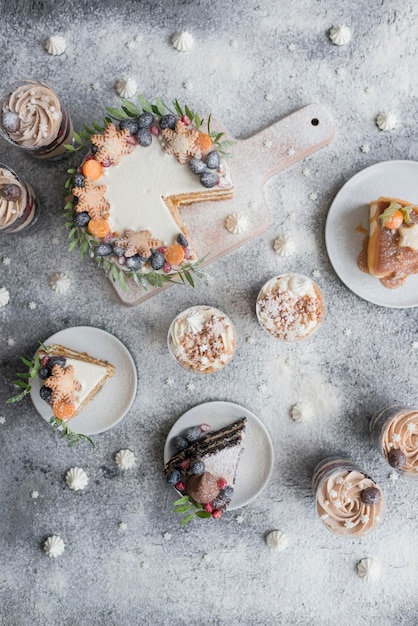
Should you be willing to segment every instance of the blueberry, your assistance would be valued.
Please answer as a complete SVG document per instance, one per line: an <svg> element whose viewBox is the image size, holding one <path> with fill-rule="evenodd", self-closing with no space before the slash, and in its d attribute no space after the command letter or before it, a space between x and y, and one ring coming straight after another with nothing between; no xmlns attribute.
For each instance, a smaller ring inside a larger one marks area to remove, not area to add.
<svg viewBox="0 0 418 626"><path fill-rule="evenodd" d="M107 243L103 243L103 244L98 245L95 249L96 256L100 256L101 257L110 255L113 251L113 249L111 245Z"/></svg>
<svg viewBox="0 0 418 626"><path fill-rule="evenodd" d="M142 114L141 114L138 119L138 127L139 129L148 128L154 123L154 116L152 113L146 112Z"/></svg>
<svg viewBox="0 0 418 626"><path fill-rule="evenodd" d="M221 489L218 495L212 503L211 503L214 508L220 508L229 504L232 498L233 492L233 488L229 486L228 486L224 488L226 489Z"/></svg>
<svg viewBox="0 0 418 626"><path fill-rule="evenodd" d="M192 442L196 441L200 438L202 433L199 426L193 426L195 427L191 427L186 431L185 436L186 440L187 438L187 441Z"/></svg>
<svg viewBox="0 0 418 626"><path fill-rule="evenodd" d="M200 175L200 181L203 186L207 188L211 188L215 186L217 183L217 176L213 173L209 171L206 171Z"/></svg>
<svg viewBox="0 0 418 626"><path fill-rule="evenodd" d="M41 367L38 371L38 376L43 380L45 380L51 376L51 369L48 367Z"/></svg>
<svg viewBox="0 0 418 626"><path fill-rule="evenodd" d="M387 456L388 463L395 469L400 469L404 468L407 462L406 457L402 450L398 449L391 449Z"/></svg>
<svg viewBox="0 0 418 626"><path fill-rule="evenodd" d="M189 445L189 443L185 437L180 436L176 436L173 440L173 443L177 451L182 451L186 449Z"/></svg>
<svg viewBox="0 0 418 626"><path fill-rule="evenodd" d="M137 133L139 128L138 121L137 119L131 119L133 118L129 119L128 119L120 121L119 126L120 130L128 129L131 135L133 135Z"/></svg>
<svg viewBox="0 0 418 626"><path fill-rule="evenodd" d="M60 365L61 367L65 367L66 363L66 358L62 356L51 356L50 358L49 365L51 369L55 365Z"/></svg>
<svg viewBox="0 0 418 626"><path fill-rule="evenodd" d="M90 146L90 151L93 153L91 154L96 154L99 148L93 143L91 143Z"/></svg>
<svg viewBox="0 0 418 626"><path fill-rule="evenodd" d="M173 485L174 485L180 480L181 476L180 471L176 469L173 469L168 472L166 476L166 480L168 484Z"/></svg>
<svg viewBox="0 0 418 626"><path fill-rule="evenodd" d="M231 500L234 492L234 490L232 486L226 486L223 491L223 496L229 501Z"/></svg>
<svg viewBox="0 0 418 626"><path fill-rule="evenodd" d="M113 254L119 257L124 256L125 250L125 248L114 245L113 248Z"/></svg>
<svg viewBox="0 0 418 626"><path fill-rule="evenodd" d="M159 122L160 128L162 129L166 129L168 128L174 130L175 128L176 123L177 119L174 115L170 114L165 114L167 115L162 116Z"/></svg>
<svg viewBox="0 0 418 626"><path fill-rule="evenodd" d="M40 389L40 397L45 401L49 403L50 403L52 396L52 389L46 386L42 386Z"/></svg>
<svg viewBox="0 0 418 626"><path fill-rule="evenodd" d="M206 164L200 159L196 158L192 158L189 162L189 167L193 173L198 174L200 174L206 171Z"/></svg>
<svg viewBox="0 0 418 626"><path fill-rule="evenodd" d="M197 461L193 461L190 466L190 470L192 474L198 475L202 475L205 471L205 465L202 461L198 460Z"/></svg>
<svg viewBox="0 0 418 626"><path fill-rule="evenodd" d="M152 142L152 136L149 130L145 128L140 128L142 129L139 129L136 136L137 136L137 143L140 145L144 147L148 147Z"/></svg>
<svg viewBox="0 0 418 626"><path fill-rule="evenodd" d="M134 271L138 270L140 268L141 262L139 255L135 255L127 258L126 263L126 267L131 270Z"/></svg>
<svg viewBox="0 0 418 626"><path fill-rule="evenodd" d="M20 129L21 121L19 116L17 113L10 111L3 111L2 118L2 125L4 129L7 133L11 133L16 132Z"/></svg>
<svg viewBox="0 0 418 626"><path fill-rule="evenodd" d="M165 262L165 258L164 254L160 251L156 251L152 253L151 258L151 265L154 270L158 270L162 268Z"/></svg>
<svg viewBox="0 0 418 626"><path fill-rule="evenodd" d="M74 224L79 227L82 227L87 225L91 219L88 213L84 211L84 212L77 213L75 217L74 218Z"/></svg>
<svg viewBox="0 0 418 626"><path fill-rule="evenodd" d="M85 178L82 174L78 173L74 175L73 183L74 187L84 187L85 179Z"/></svg>
<svg viewBox="0 0 418 626"><path fill-rule="evenodd" d="M374 504L380 501L381 497L381 495L380 490L376 487L369 487L363 490L362 490L360 495L361 501L365 504Z"/></svg>
<svg viewBox="0 0 418 626"><path fill-rule="evenodd" d="M188 242L185 236L181 233L177 236L177 241L180 245L184 247L188 247Z"/></svg>
<svg viewBox="0 0 418 626"><path fill-rule="evenodd" d="M15 202L19 200L21 196L21 189L19 185L10 183L3 186L0 192L3 197L8 201Z"/></svg>
<svg viewBox="0 0 418 626"><path fill-rule="evenodd" d="M208 168L212 169L216 169L219 167L220 163L220 156L218 152L216 151L212 151L207 154L205 163Z"/></svg>

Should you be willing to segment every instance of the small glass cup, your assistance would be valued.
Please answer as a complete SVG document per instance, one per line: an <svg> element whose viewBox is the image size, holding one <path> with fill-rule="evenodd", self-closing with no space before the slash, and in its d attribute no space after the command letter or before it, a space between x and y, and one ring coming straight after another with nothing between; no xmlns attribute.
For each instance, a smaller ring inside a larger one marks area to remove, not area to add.
<svg viewBox="0 0 418 626"><path fill-rule="evenodd" d="M188 308L174 319L169 328L167 341L170 352L179 364L186 369L201 374L208 374L218 371L230 363L235 352L237 342L235 328L228 316L218 309L210 306L199 305Z"/></svg>
<svg viewBox="0 0 418 626"><path fill-rule="evenodd" d="M382 492L373 479L369 476L357 465L350 460L340 457L328 457L319 463L315 468L312 481L312 488L314 492L317 512L323 524L331 531L339 536L360 537L364 535L374 528L381 518L384 502Z"/></svg>
<svg viewBox="0 0 418 626"><path fill-rule="evenodd" d="M276 338L288 342L299 341L308 337L318 330L323 320L325 313L325 305L322 293L318 285L309 278L300 274L293 273L274 277L265 283L257 296L256 307L257 318L261 326L267 333Z"/></svg>
<svg viewBox="0 0 418 626"><path fill-rule="evenodd" d="M42 159L56 160L62 158L67 152L63 144L71 144L74 132L72 122L54 90L42 82L29 79L20 81L9 86L0 98L1 104L0 134L5 140L27 152L31 156Z"/></svg>
<svg viewBox="0 0 418 626"><path fill-rule="evenodd" d="M370 423L372 441L392 468L403 475L416 479L418 479L418 409L399 405L393 405L385 408L374 415Z"/></svg>
<svg viewBox="0 0 418 626"><path fill-rule="evenodd" d="M18 176L12 169L7 166L0 163L0 233L15 233L34 225L39 215L40 206L32 187Z"/></svg>

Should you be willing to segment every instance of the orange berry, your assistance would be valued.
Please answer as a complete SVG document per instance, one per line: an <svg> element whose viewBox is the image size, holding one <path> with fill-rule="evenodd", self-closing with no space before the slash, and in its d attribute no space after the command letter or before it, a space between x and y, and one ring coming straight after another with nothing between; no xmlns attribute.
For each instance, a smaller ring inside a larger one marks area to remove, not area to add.
<svg viewBox="0 0 418 626"><path fill-rule="evenodd" d="M90 159L85 161L82 167L82 172L85 177L90 179L94 181L99 179L102 175L103 168L101 164L94 159Z"/></svg>
<svg viewBox="0 0 418 626"><path fill-rule="evenodd" d="M402 225L403 221L403 215L401 211L397 210L392 216L384 225L387 229L397 229Z"/></svg>
<svg viewBox="0 0 418 626"><path fill-rule="evenodd" d="M110 227L106 219L91 219L88 223L87 228L90 233L94 236L99 238L103 238L111 232Z"/></svg>
<svg viewBox="0 0 418 626"><path fill-rule="evenodd" d="M180 265L184 259L185 254L184 249L182 246L176 243L168 247L167 248L165 253L166 261L172 265Z"/></svg>
<svg viewBox="0 0 418 626"><path fill-rule="evenodd" d="M72 418L75 412L76 408L74 404L63 401L59 401L52 406L55 417L65 422Z"/></svg>
<svg viewBox="0 0 418 626"><path fill-rule="evenodd" d="M210 137L207 133L199 133L199 135L196 139L195 142L195 146L201 150L203 152L204 152L211 148L212 145L212 141Z"/></svg>

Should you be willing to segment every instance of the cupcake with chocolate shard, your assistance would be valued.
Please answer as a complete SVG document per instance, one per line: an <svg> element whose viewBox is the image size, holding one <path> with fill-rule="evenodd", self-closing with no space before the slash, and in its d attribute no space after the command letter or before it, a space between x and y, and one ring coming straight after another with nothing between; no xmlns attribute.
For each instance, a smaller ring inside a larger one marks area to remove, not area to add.
<svg viewBox="0 0 418 626"><path fill-rule="evenodd" d="M414 478L418 478L418 409L397 405L386 407L386 408L379 412L373 417L370 425L372 436L372 440L390 466L395 470L407 476Z"/></svg>

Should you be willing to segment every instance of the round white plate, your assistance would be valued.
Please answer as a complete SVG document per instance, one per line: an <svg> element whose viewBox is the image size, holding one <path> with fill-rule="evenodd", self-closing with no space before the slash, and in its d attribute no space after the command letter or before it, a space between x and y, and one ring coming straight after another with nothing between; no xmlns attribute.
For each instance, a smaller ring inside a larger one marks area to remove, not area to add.
<svg viewBox="0 0 418 626"><path fill-rule="evenodd" d="M368 203L380 196L395 197L418 203L418 163L413 161L394 160L376 164L363 170L348 180L336 196L330 208L326 223L325 238L328 255L336 273L345 285L356 294L367 301L380 306L395 308L405 308L418 306L418 274L410 276L402 286L396 289L384 288L379 279L359 270L357 264L358 255L361 250L364 235L355 230L361 225L368 231L369 216Z"/></svg>
<svg viewBox="0 0 418 626"><path fill-rule="evenodd" d="M227 510L234 510L246 505L259 495L269 481L273 467L274 455L272 440L267 430L261 421L255 415L245 408L237 404L223 401L213 401L198 405L187 411L175 422L168 435L164 450L164 464L176 453L172 441L174 437L184 432L187 428L203 423L210 424L212 432L222 428L242 417L247 417L246 432L243 449L238 463L233 498Z"/></svg>
<svg viewBox="0 0 418 626"><path fill-rule="evenodd" d="M137 374L135 364L126 347L115 337L106 331L93 327L81 326L61 330L44 341L45 346L56 343L81 352L87 352L90 356L107 361L116 367L113 377L107 379L102 387L96 395L79 414L67 423L74 432L86 435L95 435L110 429L123 419L133 403L137 388ZM40 397L39 392L42 382L37 376L32 385L31 396L32 402L39 413L47 422L52 416L51 407Z"/></svg>

